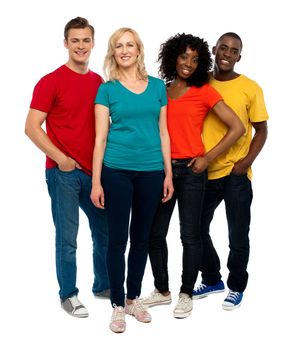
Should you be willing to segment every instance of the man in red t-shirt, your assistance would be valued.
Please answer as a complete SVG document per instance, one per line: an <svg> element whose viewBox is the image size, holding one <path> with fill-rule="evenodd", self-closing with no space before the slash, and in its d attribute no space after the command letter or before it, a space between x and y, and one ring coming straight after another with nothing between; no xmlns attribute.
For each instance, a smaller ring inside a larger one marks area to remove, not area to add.
<svg viewBox="0 0 294 350"><path fill-rule="evenodd" d="M27 135L46 155L46 180L52 203L52 215L56 230L56 269L60 290L61 307L70 314L77 317L88 317L88 309L77 299L78 289L76 285L76 242L79 223L79 207L87 214L92 233L93 245L94 282L92 291L97 296L107 296L109 289L108 275L106 266L107 236L107 229L104 211L94 207L90 199L92 160L95 136L94 100L99 86L103 81L99 75L88 69L89 57L94 46L94 29L85 18L77 17L67 23L64 30L64 45L68 51L69 57L67 63L42 78L35 87L26 123L25 131ZM41 127L46 120L46 133Z"/></svg>

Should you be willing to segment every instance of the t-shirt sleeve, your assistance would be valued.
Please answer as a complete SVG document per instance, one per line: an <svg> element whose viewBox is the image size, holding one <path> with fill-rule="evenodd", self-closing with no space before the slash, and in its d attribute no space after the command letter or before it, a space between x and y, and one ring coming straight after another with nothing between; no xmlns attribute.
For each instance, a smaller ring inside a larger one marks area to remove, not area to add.
<svg viewBox="0 0 294 350"><path fill-rule="evenodd" d="M259 85L256 84L256 88L255 89L251 89L252 93L251 97L250 106L248 112L249 118L251 122L260 122L268 120L268 115L265 104L263 92Z"/></svg>
<svg viewBox="0 0 294 350"><path fill-rule="evenodd" d="M36 85L34 89L30 107L31 108L44 112L48 113L51 109L53 103L54 103L56 95L56 90L54 81L49 77L51 76L46 76L42 78L39 81Z"/></svg>
<svg viewBox="0 0 294 350"><path fill-rule="evenodd" d="M203 91L204 92L205 100L209 109L213 108L215 105L217 103L223 99L220 93L215 89L211 86L205 83Z"/></svg>
<svg viewBox="0 0 294 350"><path fill-rule="evenodd" d="M162 80L158 80L160 81L160 99L161 107L166 106L168 102L167 98L167 94L166 87L163 81Z"/></svg>
<svg viewBox="0 0 294 350"><path fill-rule="evenodd" d="M109 99L109 95L107 85L108 84L104 83L99 86L95 100L95 104L100 104L105 106L109 108L110 104Z"/></svg>

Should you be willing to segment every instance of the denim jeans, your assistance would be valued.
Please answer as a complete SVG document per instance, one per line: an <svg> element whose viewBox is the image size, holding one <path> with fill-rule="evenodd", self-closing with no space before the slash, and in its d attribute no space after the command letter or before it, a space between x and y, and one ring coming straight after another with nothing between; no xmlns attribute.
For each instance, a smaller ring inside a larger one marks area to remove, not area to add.
<svg viewBox="0 0 294 350"><path fill-rule="evenodd" d="M106 258L108 239L106 216L103 210L96 208L92 203L90 199L91 185L91 177L82 171L78 169L68 172L64 172L56 168L46 169L46 180L51 201L52 215L56 230L56 265L57 277L60 289L59 294L62 300L79 293L76 284L76 275L77 271L76 260L77 238L79 223L79 207L83 210L89 221L89 225L91 230L93 245L93 257L94 281L92 289L93 293L99 292L109 288L109 282L106 263Z"/></svg>
<svg viewBox="0 0 294 350"><path fill-rule="evenodd" d="M229 246L230 250L227 265L229 272L227 283L228 287L233 291L242 292L246 289L248 278L247 266L249 257L249 239L250 213L250 207L253 200L251 182L246 175L241 175L229 174L231 175L218 179L208 181L207 190L205 196L203 209L202 224L203 257L202 264L202 283L209 285L213 285L219 282L221 278L220 269L220 261L217 253L213 245L209 232L210 224L213 218L214 212L223 199L224 200L228 225L229 237Z"/></svg>
<svg viewBox="0 0 294 350"><path fill-rule="evenodd" d="M173 182L175 191L171 200L165 203L161 203L157 210L152 227L150 241L149 254L154 280L155 287L162 293L169 291L168 274L168 251L166 239L170 222L176 201L178 201L181 240L183 248L182 285L180 291L187 294L192 295L193 288L196 281L202 257L202 244L201 239L200 224L204 193L207 180L207 172L199 174L193 173L190 167L187 167L188 160L182 160L180 161L173 161Z"/></svg>
<svg viewBox="0 0 294 350"><path fill-rule="evenodd" d="M129 233L130 235L130 244L128 257L127 276L126 287L127 285L127 299L134 299L140 296L141 290L141 286L147 259L150 231L155 212L163 193L163 185L164 171L136 171L113 169L103 165L102 176L102 185L104 189L105 197L105 202L109 231L109 244L107 258L107 263L109 274L111 294L111 303L120 306L124 306L125 302L125 293L124 289L125 275L125 254Z"/></svg>

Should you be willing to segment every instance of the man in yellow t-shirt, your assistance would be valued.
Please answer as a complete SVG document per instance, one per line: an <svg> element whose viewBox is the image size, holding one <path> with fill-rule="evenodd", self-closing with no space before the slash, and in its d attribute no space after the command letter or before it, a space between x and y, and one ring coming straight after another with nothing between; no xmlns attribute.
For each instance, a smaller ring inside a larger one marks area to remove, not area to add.
<svg viewBox="0 0 294 350"><path fill-rule="evenodd" d="M215 56L215 61L210 83L222 96L224 100L236 113L244 124L246 131L242 137L231 147L229 151L215 159L208 167L208 183L203 206L202 225L203 252L202 267L202 282L193 292L193 299L201 298L210 294L224 291L224 284L221 279L220 268L220 261L209 234L209 228L216 208L224 199L229 231L229 243L230 251L227 264L229 271L227 283L230 292L222 304L224 310L231 310L240 306L248 279L247 267L249 256L249 241L250 209L252 197L251 177L252 179L251 165L263 147L267 137L267 123L268 115L266 109L262 90L256 82L234 71L234 66L241 59L242 41L237 34L230 32L222 35L218 40L212 51ZM203 137L206 151L212 149L226 133L227 129L211 111L204 124ZM252 138L252 126L255 132Z"/></svg>

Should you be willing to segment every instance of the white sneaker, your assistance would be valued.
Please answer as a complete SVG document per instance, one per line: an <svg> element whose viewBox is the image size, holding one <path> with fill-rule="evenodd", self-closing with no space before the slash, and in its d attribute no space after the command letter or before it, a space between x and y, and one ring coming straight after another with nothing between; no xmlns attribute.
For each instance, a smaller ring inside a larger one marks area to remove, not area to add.
<svg viewBox="0 0 294 350"><path fill-rule="evenodd" d="M127 304L126 302L125 309L125 313L133 316L140 322L147 323L151 322L152 318L151 316L146 309L146 306L143 305L141 300L137 299L135 299L131 304Z"/></svg>
<svg viewBox="0 0 294 350"><path fill-rule="evenodd" d="M89 313L87 309L80 301L77 296L78 295L74 295L73 297L68 298L61 302L61 307L69 314L75 317L82 318L88 317L89 315Z"/></svg>
<svg viewBox="0 0 294 350"><path fill-rule="evenodd" d="M191 313L193 308L193 303L192 299L188 294L184 293L180 293L179 296L178 302L173 312L174 317L177 318L184 318L188 317Z"/></svg>
<svg viewBox="0 0 294 350"><path fill-rule="evenodd" d="M111 330L116 333L120 333L124 332L126 328L125 315L125 311L124 307L120 306L113 305L113 311L111 319L109 326L110 330Z"/></svg>
<svg viewBox="0 0 294 350"><path fill-rule="evenodd" d="M144 298L141 300L143 305L149 307L160 305L171 304L172 301L171 296L171 292L169 295L165 296L162 294L156 289L149 295L150 296Z"/></svg>

